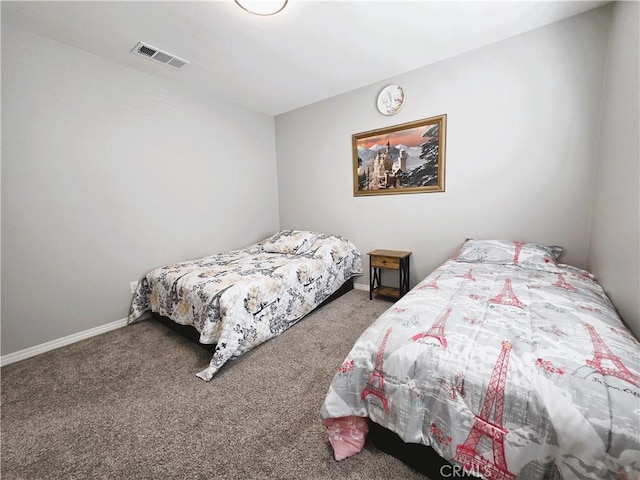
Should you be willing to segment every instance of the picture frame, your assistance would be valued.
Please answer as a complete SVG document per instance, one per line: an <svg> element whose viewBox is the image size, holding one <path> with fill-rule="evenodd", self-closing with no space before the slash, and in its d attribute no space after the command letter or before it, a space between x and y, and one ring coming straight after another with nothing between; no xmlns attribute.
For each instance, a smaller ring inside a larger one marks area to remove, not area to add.
<svg viewBox="0 0 640 480"><path fill-rule="evenodd" d="M352 134L353 166L353 196L416 193L445 192L446 114L440 115L389 127Z"/></svg>

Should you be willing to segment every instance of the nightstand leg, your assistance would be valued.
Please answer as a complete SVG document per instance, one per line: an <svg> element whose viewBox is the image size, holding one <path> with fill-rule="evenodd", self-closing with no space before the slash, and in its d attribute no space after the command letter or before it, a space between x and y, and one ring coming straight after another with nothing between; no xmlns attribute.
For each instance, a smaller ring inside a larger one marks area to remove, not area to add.
<svg viewBox="0 0 640 480"><path fill-rule="evenodd" d="M373 297L374 281L374 268L373 268L370 263L370 289L369 291L370 295L370 299L371 301Z"/></svg>
<svg viewBox="0 0 640 480"><path fill-rule="evenodd" d="M373 297L373 291L378 287L380 287L381 283L381 269L376 267L370 267L370 301Z"/></svg>
<svg viewBox="0 0 640 480"><path fill-rule="evenodd" d="M409 290L409 259L405 257L401 262L399 285L400 285L400 297L404 296Z"/></svg>

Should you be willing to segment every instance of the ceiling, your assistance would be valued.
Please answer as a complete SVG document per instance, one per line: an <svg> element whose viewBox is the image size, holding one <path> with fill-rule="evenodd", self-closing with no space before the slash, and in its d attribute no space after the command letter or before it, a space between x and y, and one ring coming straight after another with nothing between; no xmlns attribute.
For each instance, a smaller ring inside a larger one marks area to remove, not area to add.
<svg viewBox="0 0 640 480"><path fill-rule="evenodd" d="M2 26L12 25L86 51L131 68L164 78L270 115L276 115L365 86L374 84L444 59L604 5L606 1L355 1L290 0L286 9L276 16L264 17L248 14L231 0L203 1L66 1L2 1ZM179 70L130 53L140 41L191 62Z"/></svg>

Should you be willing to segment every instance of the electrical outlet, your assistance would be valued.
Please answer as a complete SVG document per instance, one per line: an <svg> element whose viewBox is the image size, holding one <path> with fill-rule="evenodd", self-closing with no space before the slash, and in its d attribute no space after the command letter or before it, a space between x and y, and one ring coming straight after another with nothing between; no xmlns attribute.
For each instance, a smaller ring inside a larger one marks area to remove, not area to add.
<svg viewBox="0 0 640 480"><path fill-rule="evenodd" d="M132 294L135 294L136 291L138 286L138 281L131 281L130 284L130 290Z"/></svg>

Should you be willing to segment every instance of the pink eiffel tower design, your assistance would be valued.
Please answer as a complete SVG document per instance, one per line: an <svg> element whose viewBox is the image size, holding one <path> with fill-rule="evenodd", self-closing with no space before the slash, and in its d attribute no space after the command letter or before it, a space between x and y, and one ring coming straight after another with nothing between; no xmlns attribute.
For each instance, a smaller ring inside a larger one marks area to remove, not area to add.
<svg viewBox="0 0 640 480"><path fill-rule="evenodd" d="M452 309L448 308L432 326L425 332L419 333L410 338L414 341L417 341L423 338L427 337L431 337L436 338L445 349L447 348L447 341L445 335L445 325L447 320L450 315Z"/></svg>
<svg viewBox="0 0 640 480"><path fill-rule="evenodd" d="M470 268L468 272L466 274L462 275L457 275L458 278L463 278L468 279L475 282L476 280L474 276L473 278L472 270L474 269Z"/></svg>
<svg viewBox="0 0 640 480"><path fill-rule="evenodd" d="M598 334L592 325L586 324L590 334L594 349L594 359L586 361L587 365L595 370L604 376L613 376L632 384L640 387L640 377L629 371L616 355L611 351ZM604 367L602 364L603 360L609 360L615 367Z"/></svg>
<svg viewBox="0 0 640 480"><path fill-rule="evenodd" d="M523 309L526 307L517 297L513 292L510 278L506 278L502 291L496 296L490 299L489 302L492 303L505 305L517 307Z"/></svg>
<svg viewBox="0 0 640 480"><path fill-rule="evenodd" d="M513 262L514 264L518 264L519 260L519 256L521 252L523 245L524 247L525 242L515 241L514 244L515 244L515 248Z"/></svg>
<svg viewBox="0 0 640 480"><path fill-rule="evenodd" d="M569 284L565 279L562 273L558 273L558 280L552 285L559 288L563 288L569 291L575 291L576 289L573 285Z"/></svg>
<svg viewBox="0 0 640 480"><path fill-rule="evenodd" d="M464 443L457 446L455 459L462 464L463 468L469 471L480 471L490 480L514 480L516 476L507 469L504 449L504 436L509 432L502 426L503 420L504 394L510 351L512 347L511 343L507 341L502 341L502 348L492 374L480 413L475 416L473 425ZM486 438L492 443L493 457L493 463L476 451L479 443L482 438ZM493 421L489 420L493 410Z"/></svg>
<svg viewBox="0 0 640 480"><path fill-rule="evenodd" d="M434 278L434 279L418 288L421 289L428 289L426 288L435 289L439 289L439 287L437 283L437 281L440 277L440 275L439 275Z"/></svg>
<svg viewBox="0 0 640 480"><path fill-rule="evenodd" d="M384 337L379 347L375 364L374 369L366 385L361 394L361 402L369 395L373 395L377 397L381 400L383 407L386 412L389 412L389 407L387 398L384 389L384 379L383 362L384 352L387 342L392 330L391 326L386 332Z"/></svg>

